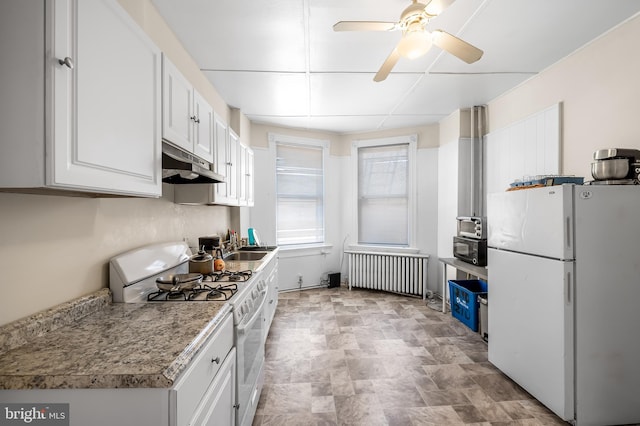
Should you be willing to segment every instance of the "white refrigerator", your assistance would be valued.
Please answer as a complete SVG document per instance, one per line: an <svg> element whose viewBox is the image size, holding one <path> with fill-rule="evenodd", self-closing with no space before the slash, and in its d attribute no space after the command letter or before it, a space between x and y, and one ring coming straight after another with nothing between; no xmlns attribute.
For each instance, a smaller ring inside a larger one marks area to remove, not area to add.
<svg viewBox="0 0 640 426"><path fill-rule="evenodd" d="M489 306L488 311L489 361L563 419L581 425L603 425L640 423L640 185L596 185L588 186L562 185L490 194L487 201Z"/></svg>

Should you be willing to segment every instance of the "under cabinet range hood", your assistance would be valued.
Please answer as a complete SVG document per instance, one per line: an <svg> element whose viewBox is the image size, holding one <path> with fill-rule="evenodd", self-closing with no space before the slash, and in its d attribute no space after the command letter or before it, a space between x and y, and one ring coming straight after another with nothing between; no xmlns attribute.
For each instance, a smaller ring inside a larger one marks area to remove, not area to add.
<svg viewBox="0 0 640 426"><path fill-rule="evenodd" d="M171 184L201 184L224 183L225 177L211 170L211 164L183 150L164 142L162 144L162 181Z"/></svg>

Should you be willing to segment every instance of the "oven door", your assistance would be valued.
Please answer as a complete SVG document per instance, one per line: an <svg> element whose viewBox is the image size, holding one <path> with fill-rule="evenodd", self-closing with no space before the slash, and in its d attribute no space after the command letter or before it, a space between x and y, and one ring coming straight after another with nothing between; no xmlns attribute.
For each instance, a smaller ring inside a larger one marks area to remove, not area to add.
<svg viewBox="0 0 640 426"><path fill-rule="evenodd" d="M252 315L236 326L237 373L237 386L238 396L237 401L239 405L237 419L237 425L250 424L261 390L260 374L264 363L264 342L263 337L266 332L266 321L265 312L266 290L261 290L259 299L255 300L255 308Z"/></svg>

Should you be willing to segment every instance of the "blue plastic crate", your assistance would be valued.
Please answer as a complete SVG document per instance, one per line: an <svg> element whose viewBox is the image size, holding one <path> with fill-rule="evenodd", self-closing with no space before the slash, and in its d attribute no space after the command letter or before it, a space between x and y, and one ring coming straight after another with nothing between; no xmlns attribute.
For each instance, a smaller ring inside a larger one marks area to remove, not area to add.
<svg viewBox="0 0 640 426"><path fill-rule="evenodd" d="M459 320L471 329L476 332L478 331L478 318L479 304L477 298L479 294L487 294L488 290L488 286L486 282L481 280L449 280L451 310L452 316Z"/></svg>

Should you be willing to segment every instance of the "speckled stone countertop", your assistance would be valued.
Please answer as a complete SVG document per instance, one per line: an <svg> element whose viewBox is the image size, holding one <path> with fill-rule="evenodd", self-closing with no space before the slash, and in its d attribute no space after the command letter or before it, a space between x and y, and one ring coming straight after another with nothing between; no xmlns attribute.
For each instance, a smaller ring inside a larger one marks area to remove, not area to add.
<svg viewBox="0 0 640 426"><path fill-rule="evenodd" d="M165 302L136 304L122 303L111 303L108 288L94 294L65 304L40 314L0 327L0 334L4 336L0 341L0 389L25 389L170 387L196 354L202 345L231 310L231 306L224 302L178 303Z"/></svg>

